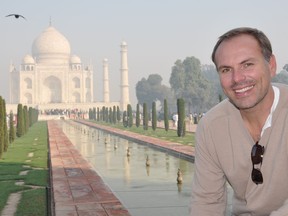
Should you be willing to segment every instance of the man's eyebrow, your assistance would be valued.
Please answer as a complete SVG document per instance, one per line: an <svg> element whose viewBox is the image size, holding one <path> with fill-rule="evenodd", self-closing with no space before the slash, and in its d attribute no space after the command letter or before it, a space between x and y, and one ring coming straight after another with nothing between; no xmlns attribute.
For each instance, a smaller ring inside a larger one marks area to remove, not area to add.
<svg viewBox="0 0 288 216"><path fill-rule="evenodd" d="M224 68L233 68L230 66L222 65L217 68L218 71Z"/></svg>
<svg viewBox="0 0 288 216"><path fill-rule="evenodd" d="M255 61L255 58L247 58L249 59L245 59L238 64L238 65L242 65L250 61ZM231 66L225 65L219 65L221 66L217 67L217 71L218 70L225 68L233 68Z"/></svg>
<svg viewBox="0 0 288 216"><path fill-rule="evenodd" d="M253 58L250 58L246 59L241 62L240 61L240 65L241 65L250 61L253 61L255 59Z"/></svg>

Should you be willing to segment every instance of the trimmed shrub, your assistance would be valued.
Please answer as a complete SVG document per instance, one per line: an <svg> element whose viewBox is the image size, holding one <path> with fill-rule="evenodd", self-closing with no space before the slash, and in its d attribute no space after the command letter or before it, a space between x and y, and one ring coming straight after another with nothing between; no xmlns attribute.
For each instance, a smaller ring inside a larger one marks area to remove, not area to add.
<svg viewBox="0 0 288 216"><path fill-rule="evenodd" d="M168 131L169 129L169 123L168 108L167 101L168 100L164 99L164 121L165 131Z"/></svg>
<svg viewBox="0 0 288 216"><path fill-rule="evenodd" d="M23 111L22 104L18 104L17 109L17 119L16 134L17 137L20 137L24 135L24 122Z"/></svg>
<svg viewBox="0 0 288 216"><path fill-rule="evenodd" d="M155 131L157 127L157 119L156 106L156 102L152 102L152 127L153 131Z"/></svg>
<svg viewBox="0 0 288 216"><path fill-rule="evenodd" d="M127 107L127 111L128 123L128 127L132 127L133 125L133 117L132 108L130 104L128 104Z"/></svg>
<svg viewBox="0 0 288 216"><path fill-rule="evenodd" d="M177 99L177 106L178 118L177 133L178 137L183 137L185 134L184 129L185 131L184 123L185 125L185 104L184 99L180 98L181 99Z"/></svg>
<svg viewBox="0 0 288 216"><path fill-rule="evenodd" d="M14 120L14 116L13 112L10 112L9 117L9 143L13 143L15 139L16 134L15 133L14 121L12 120Z"/></svg>
<svg viewBox="0 0 288 216"><path fill-rule="evenodd" d="M136 109L136 127L138 128L140 125L140 111L139 104L137 104Z"/></svg>
<svg viewBox="0 0 288 216"><path fill-rule="evenodd" d="M143 103L143 128L144 130L148 130L148 120L149 116L148 118L148 112L146 103Z"/></svg>

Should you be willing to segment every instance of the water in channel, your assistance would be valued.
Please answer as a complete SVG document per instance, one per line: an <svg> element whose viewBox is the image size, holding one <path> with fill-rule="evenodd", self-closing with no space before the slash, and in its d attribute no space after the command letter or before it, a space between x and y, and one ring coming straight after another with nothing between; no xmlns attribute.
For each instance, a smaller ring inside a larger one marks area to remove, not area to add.
<svg viewBox="0 0 288 216"><path fill-rule="evenodd" d="M157 150L146 145L136 143L94 128L70 121L61 121L61 125L64 132L84 158L90 162L96 171L128 210L132 216L145 216L149 215L166 216L174 216L179 215L184 216L189 215L189 206L191 191L191 187L193 168L193 163L168 153ZM181 170L183 180L182 184L177 184L177 172L179 168ZM146 166L147 157L150 165Z"/></svg>

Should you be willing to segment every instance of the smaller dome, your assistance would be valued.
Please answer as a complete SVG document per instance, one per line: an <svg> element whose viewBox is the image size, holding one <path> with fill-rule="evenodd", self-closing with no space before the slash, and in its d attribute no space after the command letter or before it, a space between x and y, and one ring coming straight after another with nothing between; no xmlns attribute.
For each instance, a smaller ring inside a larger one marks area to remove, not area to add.
<svg viewBox="0 0 288 216"><path fill-rule="evenodd" d="M27 54L23 59L22 62L24 64L35 64L35 61L32 56Z"/></svg>
<svg viewBox="0 0 288 216"><path fill-rule="evenodd" d="M81 60L78 56L74 55L72 57L71 55L70 62L70 63L75 64L81 64Z"/></svg>

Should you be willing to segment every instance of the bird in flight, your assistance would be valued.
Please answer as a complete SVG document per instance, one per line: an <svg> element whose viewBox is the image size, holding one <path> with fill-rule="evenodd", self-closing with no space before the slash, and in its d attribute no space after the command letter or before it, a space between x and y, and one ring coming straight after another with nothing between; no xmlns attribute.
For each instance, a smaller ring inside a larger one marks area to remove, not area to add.
<svg viewBox="0 0 288 216"><path fill-rule="evenodd" d="M10 15L6 15L6 17L13 16L18 19L19 18L21 17L22 18L26 20L27 19L23 16L19 14L8 14Z"/></svg>

